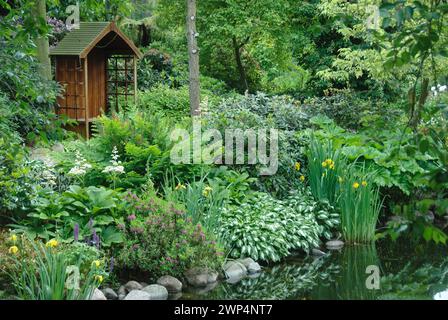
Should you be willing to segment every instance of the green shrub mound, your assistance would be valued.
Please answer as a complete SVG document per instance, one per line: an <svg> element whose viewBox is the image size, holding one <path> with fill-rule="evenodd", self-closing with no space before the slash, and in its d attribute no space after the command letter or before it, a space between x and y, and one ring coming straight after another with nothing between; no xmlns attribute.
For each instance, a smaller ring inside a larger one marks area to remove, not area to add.
<svg viewBox="0 0 448 320"><path fill-rule="evenodd" d="M331 229L338 224L337 214L333 210L327 211L320 205L313 200L307 192L301 192L292 195L284 200L278 200L267 194L259 193L253 199L237 207L232 207L223 211L220 232L221 239L226 246L231 249L230 256L237 258L242 257L250 257L256 260L273 261L278 261L282 258L287 256L294 250L300 250L308 252L313 248L319 246L321 236L331 237ZM325 225L319 225L318 221L327 221Z"/></svg>

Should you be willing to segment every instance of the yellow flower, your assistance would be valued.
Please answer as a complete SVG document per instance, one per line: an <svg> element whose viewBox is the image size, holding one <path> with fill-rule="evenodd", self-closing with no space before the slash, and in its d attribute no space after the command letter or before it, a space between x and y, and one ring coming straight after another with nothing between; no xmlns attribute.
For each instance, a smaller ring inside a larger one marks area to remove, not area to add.
<svg viewBox="0 0 448 320"><path fill-rule="evenodd" d="M295 170L298 171L301 169L301 165L300 162L296 162L295 165Z"/></svg>
<svg viewBox="0 0 448 320"><path fill-rule="evenodd" d="M100 267L100 261L99 260L95 260L92 262L92 266L96 266L94 267L98 268Z"/></svg>
<svg viewBox="0 0 448 320"><path fill-rule="evenodd" d="M355 188L356 189L360 187L358 186L360 186L358 182L354 182L353 184L353 188Z"/></svg>
<svg viewBox="0 0 448 320"><path fill-rule="evenodd" d="M329 166L330 169L333 170L334 170L334 167L335 169L334 163L331 163Z"/></svg>
<svg viewBox="0 0 448 320"><path fill-rule="evenodd" d="M16 242L17 240L17 235L13 234L12 234L10 238L10 239L12 242Z"/></svg>
<svg viewBox="0 0 448 320"><path fill-rule="evenodd" d="M186 189L185 185L184 185L179 182L175 188L175 190L177 190Z"/></svg>
<svg viewBox="0 0 448 320"><path fill-rule="evenodd" d="M51 240L46 243L46 247L50 247L53 248L57 246L58 245L58 241L54 239Z"/></svg>
<svg viewBox="0 0 448 320"><path fill-rule="evenodd" d="M364 186L367 186L367 182L366 181L362 181L361 185L362 183L362 186L366 187Z"/></svg>
<svg viewBox="0 0 448 320"><path fill-rule="evenodd" d="M8 251L10 254L17 254L19 250L17 246L11 246Z"/></svg>
<svg viewBox="0 0 448 320"><path fill-rule="evenodd" d="M324 167L324 169L327 165L327 162L325 161L323 162L322 163L322 167Z"/></svg>
<svg viewBox="0 0 448 320"><path fill-rule="evenodd" d="M208 197L210 193L212 190L213 189L209 186L205 187L202 194L204 195L202 196Z"/></svg>
<svg viewBox="0 0 448 320"><path fill-rule="evenodd" d="M95 275L95 280L96 280L100 283L102 283L104 279L102 275Z"/></svg>
<svg viewBox="0 0 448 320"><path fill-rule="evenodd" d="M333 160L331 159L326 159L325 162L329 165L334 164Z"/></svg>
<svg viewBox="0 0 448 320"><path fill-rule="evenodd" d="M300 179L301 183L302 182L305 180L305 176L303 175L301 175L299 179Z"/></svg>

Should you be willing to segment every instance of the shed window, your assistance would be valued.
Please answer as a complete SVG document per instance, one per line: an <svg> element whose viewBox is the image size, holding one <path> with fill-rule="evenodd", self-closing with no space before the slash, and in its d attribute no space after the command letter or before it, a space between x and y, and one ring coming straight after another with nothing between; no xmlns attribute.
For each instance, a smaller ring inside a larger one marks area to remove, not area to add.
<svg viewBox="0 0 448 320"><path fill-rule="evenodd" d="M115 54L107 57L107 106L109 111L113 114L119 112L124 108L128 107L130 101L134 101L133 99L135 95L134 76L134 56L130 55L119 55Z"/></svg>

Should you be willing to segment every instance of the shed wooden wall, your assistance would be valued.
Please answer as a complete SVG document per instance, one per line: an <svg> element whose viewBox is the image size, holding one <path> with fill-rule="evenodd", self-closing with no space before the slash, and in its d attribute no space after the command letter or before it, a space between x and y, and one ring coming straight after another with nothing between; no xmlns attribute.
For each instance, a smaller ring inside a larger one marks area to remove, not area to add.
<svg viewBox="0 0 448 320"><path fill-rule="evenodd" d="M77 57L67 56L58 56L56 60L56 79L64 88L64 92L62 97L58 97L57 101L59 105L57 112L59 114L65 114L71 119L81 121L85 119L85 101L84 74L83 61Z"/></svg>
<svg viewBox="0 0 448 320"><path fill-rule="evenodd" d="M106 56L103 50L99 49L93 49L88 56L88 99L89 119L95 118L101 115L101 113L106 112Z"/></svg>

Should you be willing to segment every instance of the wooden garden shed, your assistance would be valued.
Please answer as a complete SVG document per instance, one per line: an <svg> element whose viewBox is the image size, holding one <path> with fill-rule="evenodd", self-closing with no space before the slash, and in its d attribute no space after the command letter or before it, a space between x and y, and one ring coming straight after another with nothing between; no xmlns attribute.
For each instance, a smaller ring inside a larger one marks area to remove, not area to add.
<svg viewBox="0 0 448 320"><path fill-rule="evenodd" d="M103 113L114 113L119 111L120 102L128 103L128 99L136 100L137 84L137 71L136 67L137 59L141 58L142 54L136 46L119 29L114 22L80 22L79 28L71 31L55 47L50 50L50 55L55 63L55 78L65 89L62 97L58 98L59 105L57 113L67 115L68 119L76 120L78 125L71 129L89 138L91 129L91 124L94 119Z"/></svg>

